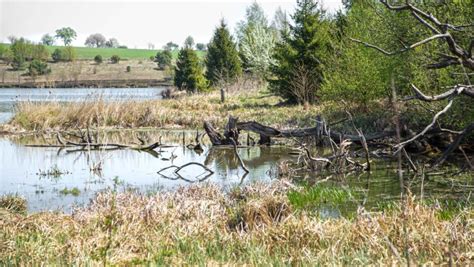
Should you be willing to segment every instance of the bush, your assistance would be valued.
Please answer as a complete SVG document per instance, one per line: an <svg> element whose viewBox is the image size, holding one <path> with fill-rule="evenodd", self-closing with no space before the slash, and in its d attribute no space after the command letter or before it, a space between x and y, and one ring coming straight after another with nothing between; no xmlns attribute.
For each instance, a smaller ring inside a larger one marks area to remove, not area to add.
<svg viewBox="0 0 474 267"><path fill-rule="evenodd" d="M61 62L73 61L77 58L77 54L76 50L72 47L71 47L67 46L69 47L59 48L55 49L55 50L52 55L52 59L56 62L58 62L63 61Z"/></svg>
<svg viewBox="0 0 474 267"><path fill-rule="evenodd" d="M119 63L120 59L121 58L117 55L113 55L110 59L113 64Z"/></svg>
<svg viewBox="0 0 474 267"><path fill-rule="evenodd" d="M131 72L131 66L127 66L126 68L126 72Z"/></svg>
<svg viewBox="0 0 474 267"><path fill-rule="evenodd" d="M155 59L158 65L158 68L162 70L171 66L172 62L172 55L170 51L168 50L163 50L165 51L160 51L156 54Z"/></svg>
<svg viewBox="0 0 474 267"><path fill-rule="evenodd" d="M43 75L51 72L51 69L49 68L47 63L39 60L34 59L30 64L28 68L28 73L30 76L34 76Z"/></svg>
<svg viewBox="0 0 474 267"><path fill-rule="evenodd" d="M46 46L45 46L41 44L36 44L38 45L33 45L32 48L31 60L35 60L46 61L49 59L50 55L49 51L47 50Z"/></svg>
<svg viewBox="0 0 474 267"><path fill-rule="evenodd" d="M18 54L13 56L13 59L11 64L13 69L16 70L24 70L25 68L25 58L21 55Z"/></svg>
<svg viewBox="0 0 474 267"><path fill-rule="evenodd" d="M120 49L128 49L128 47L124 45L122 45L117 47Z"/></svg>
<svg viewBox="0 0 474 267"><path fill-rule="evenodd" d="M94 61L98 64L101 64L103 61L103 59L101 55L97 55L94 57Z"/></svg>

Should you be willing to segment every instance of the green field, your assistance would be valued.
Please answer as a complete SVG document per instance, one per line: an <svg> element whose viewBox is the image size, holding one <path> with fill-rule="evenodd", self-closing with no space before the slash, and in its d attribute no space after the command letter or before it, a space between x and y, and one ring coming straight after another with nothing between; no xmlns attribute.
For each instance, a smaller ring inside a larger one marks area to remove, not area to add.
<svg viewBox="0 0 474 267"><path fill-rule="evenodd" d="M100 55L104 58L109 58L114 55L118 55L122 59L148 59L152 56L154 57L158 50L138 49L111 48L101 48L79 47L73 47L77 50L78 59L93 59L96 55ZM52 54L56 48L60 48L63 46L46 46L49 52ZM197 51L198 55L202 58L204 55L204 51ZM173 51L173 57L177 59L178 50ZM10 44L3 44L8 47Z"/></svg>

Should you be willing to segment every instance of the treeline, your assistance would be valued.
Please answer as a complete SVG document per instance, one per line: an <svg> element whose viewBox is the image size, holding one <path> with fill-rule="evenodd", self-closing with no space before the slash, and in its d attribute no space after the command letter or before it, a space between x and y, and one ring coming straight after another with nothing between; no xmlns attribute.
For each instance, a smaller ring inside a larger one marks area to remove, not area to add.
<svg viewBox="0 0 474 267"><path fill-rule="evenodd" d="M316 103L320 101L347 99L366 106L373 100L390 97L393 86L399 95L406 95L410 93L410 83L416 83L426 92L432 94L442 91L445 86L461 83L469 83L473 76L464 74L465 70L459 64L440 69L433 65L435 59L448 54L446 43L436 39L414 49L405 49L410 45L429 37L432 33L427 29L420 26L419 18L413 16L408 12L395 12L386 8L382 2L377 0L345 0L343 9L334 14L327 13L316 0L298 0L295 12L289 16L281 10L277 11L271 24L257 2L248 7L245 19L238 24L235 36L231 35L224 21L216 28L213 38L207 46L208 53L202 62L188 44L181 48L175 67L175 83L178 88L192 92L204 91L214 88L219 84L233 82L244 74L249 74L269 82L270 91L280 96L290 103ZM472 1L447 1L431 2L426 1L416 5L441 20L456 25L472 25L455 31L456 38L467 47L473 38L472 18L474 18L474 5ZM352 40L357 39L383 48L388 51L407 50L406 52L387 56Z"/></svg>

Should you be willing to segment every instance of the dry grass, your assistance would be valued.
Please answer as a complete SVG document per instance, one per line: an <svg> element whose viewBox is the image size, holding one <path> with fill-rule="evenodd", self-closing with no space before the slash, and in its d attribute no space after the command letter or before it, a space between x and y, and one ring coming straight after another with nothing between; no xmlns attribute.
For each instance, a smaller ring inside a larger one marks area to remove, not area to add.
<svg viewBox="0 0 474 267"><path fill-rule="evenodd" d="M0 211L3 209L10 212L19 213L26 213L27 209L27 203L25 199L19 196L15 195L3 195L5 196L0 196Z"/></svg>
<svg viewBox="0 0 474 267"><path fill-rule="evenodd" d="M225 103L220 103L220 96L218 92L202 95L187 96L177 99L136 102L132 101L120 102L106 102L100 99L96 101L64 104L58 103L41 103L25 102L18 105L16 115L9 124L13 126L28 130L65 129L78 127L85 128L90 121L92 126L128 128L139 127L177 128L201 128L205 119L220 127L224 125L229 115L238 116L241 121L250 120L255 120L268 125L281 128L302 126L313 127L316 123L316 114L327 114L330 119L334 116L334 120L344 118L345 114L337 107L341 104L328 102L320 105L304 106L285 106L277 105L282 99L252 90L248 92L241 91L230 94ZM368 127L378 127L379 121L372 118ZM379 116L380 120L385 116Z"/></svg>
<svg viewBox="0 0 474 267"><path fill-rule="evenodd" d="M217 186L204 185L182 188L174 192L162 192L149 196L132 193L118 193L110 192L99 194L88 208L77 210L71 215L50 212L27 215L8 213L0 218L0 264L33 265L45 264L66 265L88 265L109 264L128 265L137 263L178 264L240 264L263 265L278 264L307 265L399 265L407 263L403 253L408 250L410 262L418 264L442 264L451 260L454 264L469 265L473 259L472 247L474 240L473 211L469 208L448 221L440 220L436 208L420 205L411 198L407 200L405 212L399 206L387 213L360 213L355 219L349 220L343 218L322 220L303 211L293 212L286 195L289 190L289 182L279 181L269 185L255 184L225 195Z"/></svg>
<svg viewBox="0 0 474 267"><path fill-rule="evenodd" d="M53 84L55 82L79 81L96 80L100 80L104 81L113 80L146 79L162 79L169 75L156 69L157 67L156 63L148 59L144 60L133 60L121 61L117 64L111 64L107 62L97 65L94 61L90 60L71 62L49 63L48 65L52 70L50 74L39 76L34 78L24 74L28 71L14 71L10 70L10 66L4 64L0 64L0 83L14 84L28 82L45 82ZM131 66L131 72L126 72L126 66Z"/></svg>

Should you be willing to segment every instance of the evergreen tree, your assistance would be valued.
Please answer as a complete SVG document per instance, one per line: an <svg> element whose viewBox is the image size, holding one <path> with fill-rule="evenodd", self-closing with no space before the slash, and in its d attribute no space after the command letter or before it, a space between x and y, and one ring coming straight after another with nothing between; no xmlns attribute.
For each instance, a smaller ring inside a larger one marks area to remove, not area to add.
<svg viewBox="0 0 474 267"><path fill-rule="evenodd" d="M289 33L282 36L282 40L277 44L274 55L276 63L271 69L273 76L270 80L270 90L292 103L316 102L316 93L319 89L323 80L323 64L324 60L327 56L329 48L328 31L328 24L324 19L324 12L315 0L298 0L296 10L292 17L294 21L294 25L290 25L290 29Z"/></svg>
<svg viewBox="0 0 474 267"><path fill-rule="evenodd" d="M195 93L197 92L201 92L207 89L207 82L204 76L203 72L203 68L195 51L190 48L183 47L179 52L178 59L176 63L175 72L175 76L174 80L175 86L182 90Z"/></svg>
<svg viewBox="0 0 474 267"><path fill-rule="evenodd" d="M220 26L216 29L213 37L208 46L208 51L206 59L206 65L207 69L206 76L209 81L213 84L215 84L222 79L229 82L240 76L242 73L242 69L240 59L234 42L224 21L222 20Z"/></svg>

